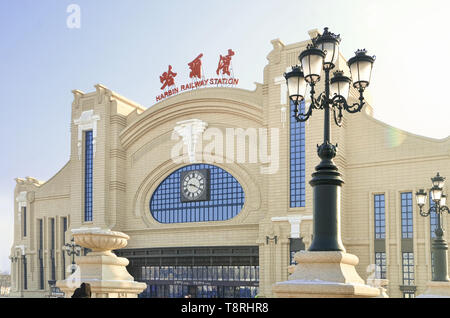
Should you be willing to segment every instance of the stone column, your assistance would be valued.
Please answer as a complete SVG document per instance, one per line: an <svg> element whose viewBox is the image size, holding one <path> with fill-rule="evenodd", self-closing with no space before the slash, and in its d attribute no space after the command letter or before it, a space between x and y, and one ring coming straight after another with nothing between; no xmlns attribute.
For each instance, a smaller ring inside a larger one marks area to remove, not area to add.
<svg viewBox="0 0 450 318"><path fill-rule="evenodd" d="M85 256L76 257L76 262L78 266L77 270L65 280L60 280L56 282L56 286L60 288L65 294L66 298L71 297L75 289L79 287L82 283L89 283L91 287L92 298L134 298L146 288L146 283L135 282L133 277L129 274L125 267L130 263L126 258L118 257L110 251L126 247L129 236L123 233L96 228L83 228L72 231L75 243L83 247L93 250Z"/></svg>

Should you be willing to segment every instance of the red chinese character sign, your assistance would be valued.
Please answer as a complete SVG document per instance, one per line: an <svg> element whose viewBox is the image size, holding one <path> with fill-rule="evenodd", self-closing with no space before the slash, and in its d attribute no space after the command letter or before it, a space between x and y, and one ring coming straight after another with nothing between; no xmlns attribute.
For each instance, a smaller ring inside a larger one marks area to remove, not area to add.
<svg viewBox="0 0 450 318"><path fill-rule="evenodd" d="M174 72L173 73L171 64L168 67L168 71L159 76L162 85L161 90L164 91L155 97L157 102L164 100L166 98L184 91L196 89L203 87L210 86L233 87L237 85L240 79L234 78L231 62L232 58L236 53L230 48L225 56L220 55L219 63L216 72L218 76L217 78L206 78L203 73L202 62L203 53L201 53L193 60L187 64L190 70L189 77L191 81L176 87L175 86L175 78L178 74Z"/></svg>
<svg viewBox="0 0 450 318"><path fill-rule="evenodd" d="M201 63L201 59L203 56L203 54L202 53L198 55L192 62L188 63L188 65L191 71L189 75L190 78L196 78L201 79L202 75Z"/></svg>
<svg viewBox="0 0 450 318"><path fill-rule="evenodd" d="M230 68L230 65L232 57L233 56L235 55L235 52L231 49L228 50L228 55L223 56L221 55L220 54L220 58L217 70L216 69L216 74L219 75L221 70L222 75L227 74L225 75L231 76L229 68Z"/></svg>
<svg viewBox="0 0 450 318"><path fill-rule="evenodd" d="M166 86L172 86L175 84L174 79L175 76L176 78L177 73L172 72L172 67L173 66L169 65L168 72L164 72L160 78L160 82L164 84L163 85L161 88L162 91Z"/></svg>

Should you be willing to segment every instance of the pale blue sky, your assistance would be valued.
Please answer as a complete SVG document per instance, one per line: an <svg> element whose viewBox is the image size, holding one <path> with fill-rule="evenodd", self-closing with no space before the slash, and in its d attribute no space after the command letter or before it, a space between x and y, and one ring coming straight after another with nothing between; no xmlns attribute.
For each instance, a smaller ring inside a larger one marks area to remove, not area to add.
<svg viewBox="0 0 450 318"><path fill-rule="evenodd" d="M211 75L217 65L218 56L231 48L236 52L233 61L235 75L240 78L240 88L254 89L254 82L263 82L263 68L267 62L266 57L272 47L269 41L278 37L286 44L308 39L308 30L328 26L332 32L340 33L342 38L341 48L346 57L351 57L357 48L366 48L377 57L370 89L373 96L375 116L396 127L418 134L441 139L449 135L450 106L446 100L450 45L448 14L450 6L447 1L321 0L274 1L250 0L205 1L89 0L0 0L0 63L1 123L0 127L1 149L5 150L0 162L0 271L9 269L8 256L12 241L14 177L30 176L46 181L65 164L69 157L69 128L72 97L71 90L93 91L95 83L101 83L119 93L148 107L152 105L160 87L159 77L170 63L180 74L180 78L187 78L186 64L200 53L204 53L203 63L206 72ZM73 3L81 7L81 29L70 29L66 27L67 6Z"/></svg>

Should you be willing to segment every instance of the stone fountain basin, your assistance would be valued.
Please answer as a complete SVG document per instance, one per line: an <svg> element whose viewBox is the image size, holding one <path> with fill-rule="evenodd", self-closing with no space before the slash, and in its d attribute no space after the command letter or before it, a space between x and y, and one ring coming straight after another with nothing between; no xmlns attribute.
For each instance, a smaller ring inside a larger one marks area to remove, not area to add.
<svg viewBox="0 0 450 318"><path fill-rule="evenodd" d="M75 243L83 247L91 249L94 252L104 252L122 248L126 246L128 241L130 237L127 235L121 232L112 231L108 229L92 228L82 228L78 229L73 229L72 232L74 239Z"/></svg>

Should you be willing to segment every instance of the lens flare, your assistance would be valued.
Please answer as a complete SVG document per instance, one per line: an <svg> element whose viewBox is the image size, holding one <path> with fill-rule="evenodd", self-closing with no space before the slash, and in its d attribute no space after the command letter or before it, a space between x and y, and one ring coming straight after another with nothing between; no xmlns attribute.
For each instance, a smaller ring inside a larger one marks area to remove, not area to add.
<svg viewBox="0 0 450 318"><path fill-rule="evenodd" d="M399 146L403 143L406 138L406 134L401 130L393 127L390 127L386 130L385 135L385 139L386 145L390 148L394 148Z"/></svg>

